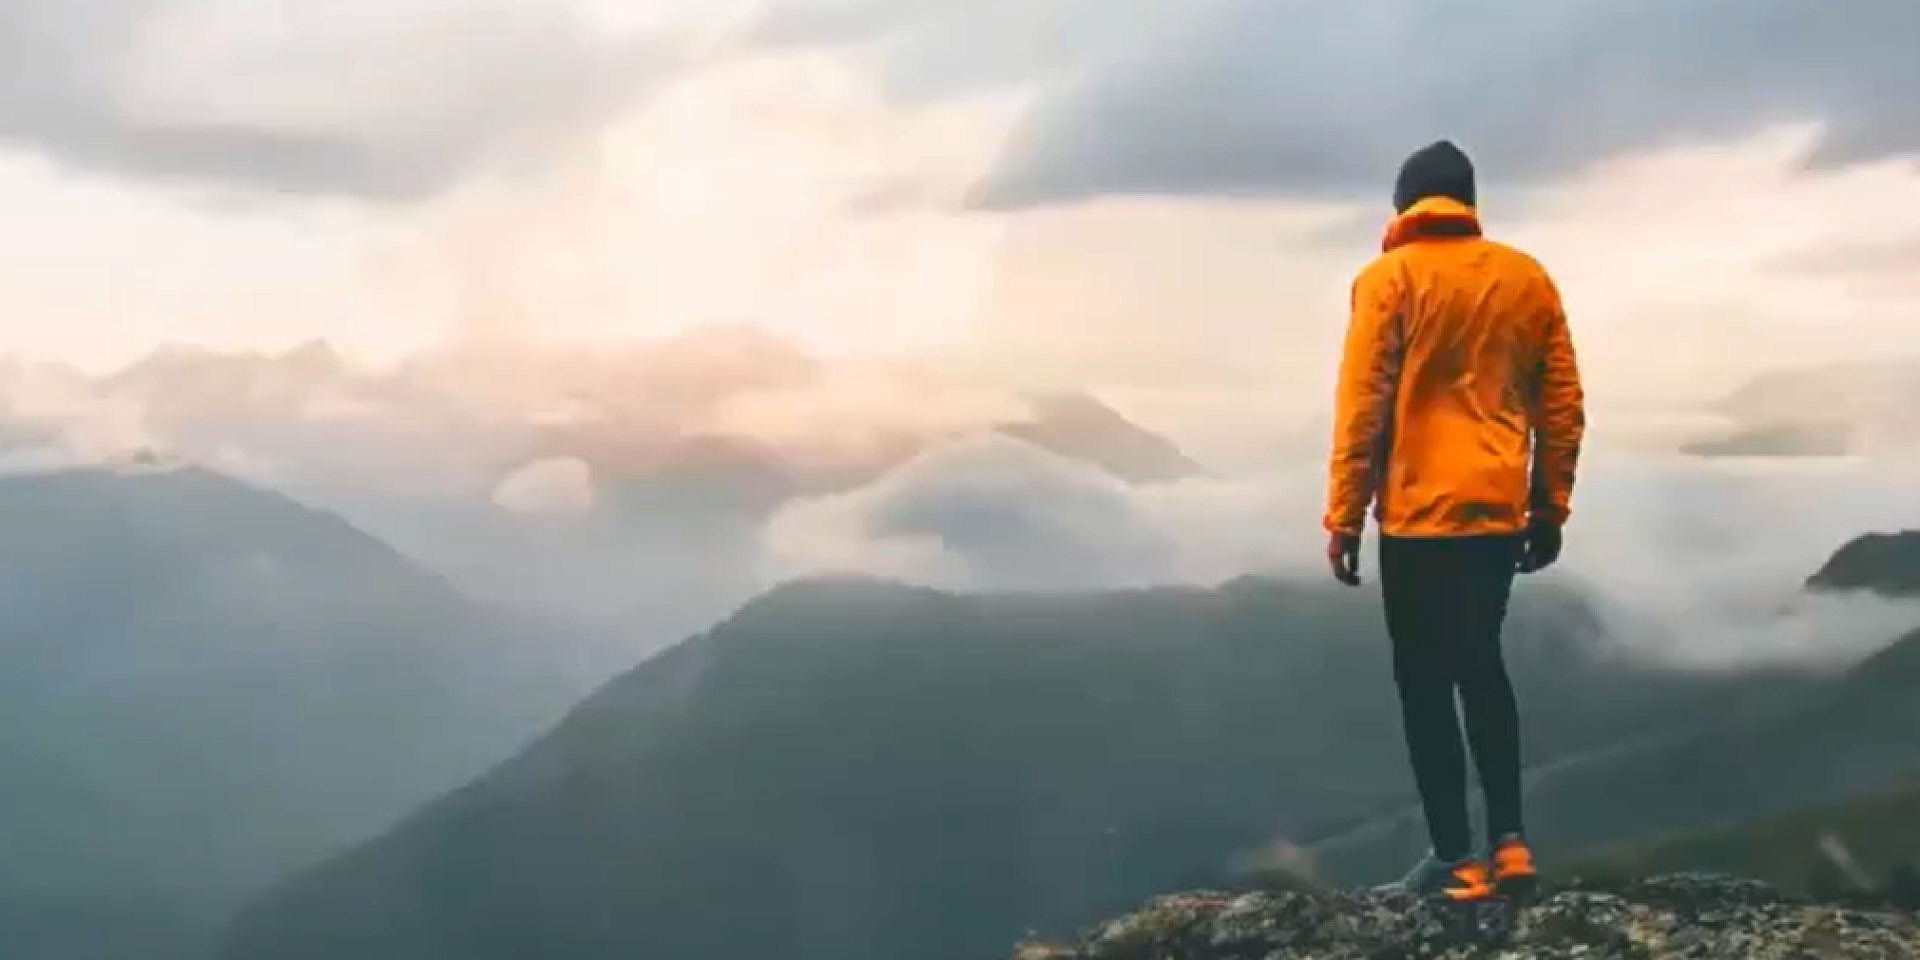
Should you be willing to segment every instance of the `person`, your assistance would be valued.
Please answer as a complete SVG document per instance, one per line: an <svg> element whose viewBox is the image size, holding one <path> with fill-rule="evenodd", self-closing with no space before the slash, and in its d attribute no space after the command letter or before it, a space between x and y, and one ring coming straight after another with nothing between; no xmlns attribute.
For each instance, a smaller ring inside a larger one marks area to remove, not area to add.
<svg viewBox="0 0 1920 960"><path fill-rule="evenodd" d="M1524 839L1519 715L1501 648L1501 632L1514 575L1544 570L1559 558L1586 423L1581 382L1566 317L1553 280L1532 256L1482 236L1473 163L1453 142L1439 141L1414 152L1401 167L1381 254L1359 273L1351 288L1351 311L1338 376L1326 526L1328 559L1339 582L1359 586L1361 539L1370 505L1378 526L1381 589L1406 742L1432 848L1403 883L1424 894L1459 900L1527 893L1538 880L1534 858ZM1485 857L1474 854L1460 713L1484 796L1490 850Z"/></svg>

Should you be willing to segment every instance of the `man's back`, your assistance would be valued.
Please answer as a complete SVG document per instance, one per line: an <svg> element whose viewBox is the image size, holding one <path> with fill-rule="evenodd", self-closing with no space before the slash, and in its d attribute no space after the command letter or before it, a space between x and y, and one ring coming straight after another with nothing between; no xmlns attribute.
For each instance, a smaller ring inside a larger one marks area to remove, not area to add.
<svg viewBox="0 0 1920 960"><path fill-rule="evenodd" d="M1473 209L1447 198L1421 200L1393 221L1383 254L1361 272L1353 288L1353 314L1337 398L1334 491L1328 525L1358 529L1370 493L1383 533L1419 537L1519 532L1533 517L1564 522L1583 420L1579 381L1561 302L1548 274L1533 258L1515 248L1481 237Z"/></svg>

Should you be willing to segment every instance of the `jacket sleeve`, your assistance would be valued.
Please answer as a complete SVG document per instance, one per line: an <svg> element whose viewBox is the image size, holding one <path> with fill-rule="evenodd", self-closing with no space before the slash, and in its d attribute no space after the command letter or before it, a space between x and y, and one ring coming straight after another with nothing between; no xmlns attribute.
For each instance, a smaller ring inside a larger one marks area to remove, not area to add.
<svg viewBox="0 0 1920 960"><path fill-rule="evenodd" d="M1532 472L1531 517L1561 525L1569 518L1571 498L1586 424L1582 384L1568 322L1558 294L1549 281L1536 397Z"/></svg>
<svg viewBox="0 0 1920 960"><path fill-rule="evenodd" d="M1378 492L1402 363L1403 293L1397 270L1381 269L1378 261L1357 278L1352 289L1350 316L1337 379L1327 510L1323 522L1328 531L1358 534L1364 529L1367 510Z"/></svg>

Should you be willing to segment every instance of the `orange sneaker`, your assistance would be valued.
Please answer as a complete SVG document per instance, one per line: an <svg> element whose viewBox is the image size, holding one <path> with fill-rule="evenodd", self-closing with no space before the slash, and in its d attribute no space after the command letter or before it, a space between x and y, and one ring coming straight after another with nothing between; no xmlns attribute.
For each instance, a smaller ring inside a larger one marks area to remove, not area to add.
<svg viewBox="0 0 1920 960"><path fill-rule="evenodd" d="M1521 898L1529 895L1538 887L1539 877L1532 853L1521 837L1517 835L1507 835L1495 843L1491 859L1492 863L1491 886L1498 895L1510 898Z"/></svg>
<svg viewBox="0 0 1920 960"><path fill-rule="evenodd" d="M1494 892L1486 865L1477 859L1467 859L1454 865L1449 872L1451 881L1440 889L1440 894L1448 899L1459 901L1478 900L1491 896Z"/></svg>
<svg viewBox="0 0 1920 960"><path fill-rule="evenodd" d="M1395 887L1421 896L1454 901L1474 901L1489 897L1494 893L1487 866L1479 859L1469 857L1453 863L1448 863L1428 855Z"/></svg>

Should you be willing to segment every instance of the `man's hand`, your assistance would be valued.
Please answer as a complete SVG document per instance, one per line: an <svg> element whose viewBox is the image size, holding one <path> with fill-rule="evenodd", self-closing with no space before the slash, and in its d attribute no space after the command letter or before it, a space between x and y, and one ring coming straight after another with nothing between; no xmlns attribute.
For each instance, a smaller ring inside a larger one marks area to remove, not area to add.
<svg viewBox="0 0 1920 960"><path fill-rule="evenodd" d="M1561 554L1563 546L1562 528L1559 524L1543 521L1539 521L1529 525L1525 535L1525 543L1516 568L1520 574L1531 574L1545 569L1557 561Z"/></svg>
<svg viewBox="0 0 1920 960"><path fill-rule="evenodd" d="M1348 586L1358 586L1361 582L1359 570L1361 537L1356 534L1336 532L1330 534L1326 549L1327 558L1335 579Z"/></svg>

